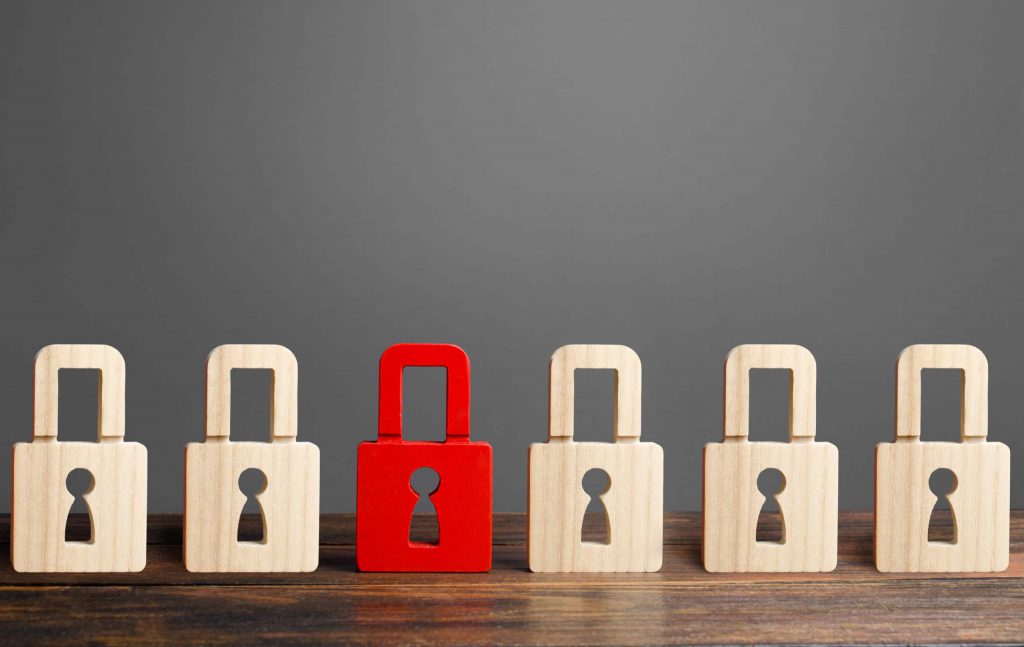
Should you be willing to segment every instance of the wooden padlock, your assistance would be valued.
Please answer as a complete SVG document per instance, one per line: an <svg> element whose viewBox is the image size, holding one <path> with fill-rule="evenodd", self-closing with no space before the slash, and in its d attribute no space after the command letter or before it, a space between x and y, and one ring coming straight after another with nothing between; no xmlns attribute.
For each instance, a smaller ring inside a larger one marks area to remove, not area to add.
<svg viewBox="0 0 1024 647"><path fill-rule="evenodd" d="M280 345L226 345L215 348L208 357L206 369L206 441L201 443L187 443L185 453L185 510L184 557L186 568L193 572L307 572L315 570L318 564L320 457L318 446L307 442L296 442L298 421L297 362L291 351ZM271 442L231 442L229 438L231 422L231 369L272 369ZM262 541L240 542L237 534L240 517L247 498L238 487L242 471L253 468L260 470L266 478L266 488L255 497L262 511L264 530Z"/></svg>
<svg viewBox="0 0 1024 647"><path fill-rule="evenodd" d="M547 443L534 443L529 446L528 551L530 569L535 572L652 572L660 570L662 562L663 510L663 449L655 443L641 442L641 365L638 355L628 347L616 345L570 345L558 349L551 358L549 393L549 437ZM575 373L577 369L616 369L616 399L614 443L574 442ZM600 469L607 473L611 485L600 498L607 513L609 543L585 542L582 538L584 515L591 498L582 487L583 476L592 469Z"/></svg>
<svg viewBox="0 0 1024 647"><path fill-rule="evenodd" d="M125 363L120 353L112 347L104 345L50 345L39 351L35 358L33 436L32 443L15 443L13 450L11 557L13 569L22 572L135 572L144 569L146 561L147 470L147 449L139 443L125 441ZM97 443L57 441L59 369L99 369L100 399ZM66 488L66 478L74 469L85 469L92 475L93 485L82 497L88 507L91 536L87 541L64 541L68 516L75 498Z"/></svg>
<svg viewBox="0 0 1024 647"><path fill-rule="evenodd" d="M724 442L706 444L704 452L703 535L702 551L704 566L709 572L820 572L833 570L837 562L838 492L838 449L829 442L816 442L816 365L813 355L805 348L795 345L742 345L730 351L725 364ZM748 442L750 375L751 368L789 369L791 373L790 442ZM784 475L784 488L776 497L783 522L782 542L760 542L755 539L758 517L765 500L757 485L758 474L767 469L776 469Z"/></svg>
<svg viewBox="0 0 1024 647"><path fill-rule="evenodd" d="M913 345L902 351L897 362L896 413L896 442L879 444L876 449L875 520L875 560L878 570L885 572L993 572L1007 570L1009 561L1010 483L1010 450L1005 444L988 441L988 362L981 350L969 345ZM926 369L960 369L963 376L962 393L961 442L921 442L921 370ZM955 476L955 488L948 497L955 524L953 542L931 542L928 537L929 524L937 499L929 487L929 477L938 469L949 469Z"/></svg>

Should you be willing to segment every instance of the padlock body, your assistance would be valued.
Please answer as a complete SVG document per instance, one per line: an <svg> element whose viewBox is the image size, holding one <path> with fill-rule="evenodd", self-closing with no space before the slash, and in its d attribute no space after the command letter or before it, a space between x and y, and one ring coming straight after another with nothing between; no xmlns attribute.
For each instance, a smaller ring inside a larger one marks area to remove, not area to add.
<svg viewBox="0 0 1024 647"><path fill-rule="evenodd" d="M360 443L357 456L357 515L356 554L358 569L365 571L390 572L484 572L491 568L493 460L491 445L481 442L437 442L377 441ZM430 498L437 515L439 538L438 544L409 542L413 510L420 496L411 488L410 479L415 471L424 467L433 469L439 476L439 485Z"/></svg>
<svg viewBox="0 0 1024 647"><path fill-rule="evenodd" d="M876 476L875 499L876 512L875 555L877 568L884 572L997 572L1006 570L1009 560L1010 482L1010 453L1006 444L990 442L968 442L964 443L901 441L876 446ZM949 469L956 477L956 487L948 497L956 525L956 543L928 542L928 528L937 500L929 485L929 477L936 469Z"/></svg>
<svg viewBox="0 0 1024 647"><path fill-rule="evenodd" d="M654 443L549 442L532 444L529 448L528 551L530 569L535 572L654 572L660 570L662 562L664 457L662 448ZM602 469L608 474L610 486L600 498L608 515L609 543L582 542L582 531L585 513L592 497L582 487L583 476L591 469Z"/></svg>
<svg viewBox="0 0 1024 647"><path fill-rule="evenodd" d="M838 449L829 442L751 442L743 440L707 444L704 449L703 528L702 556L705 569L711 572L823 572L835 570L837 561L838 487ZM771 467L780 471L785 478L784 487L777 497L784 525L783 543L756 541L757 521L766 499L757 488L758 474Z"/></svg>
<svg viewBox="0 0 1024 647"><path fill-rule="evenodd" d="M186 569L193 572L311 572L318 566L319 533L320 452L316 444L301 442L224 442L187 443L185 453L185 513L184 556ZM250 468L260 469L266 477L266 488L256 496L264 516L264 538L262 542L238 542L237 536L238 525L247 497L238 486L241 473Z"/></svg>
<svg viewBox="0 0 1024 647"><path fill-rule="evenodd" d="M20 572L140 572L146 564L147 450L142 444L130 442L91 443L90 442L48 442L16 443L13 448L11 555L13 569ZM83 497L90 513L92 540L88 542L64 542L64 536L68 515L75 498L66 488L66 479L71 470L84 468L92 474L94 485Z"/></svg>

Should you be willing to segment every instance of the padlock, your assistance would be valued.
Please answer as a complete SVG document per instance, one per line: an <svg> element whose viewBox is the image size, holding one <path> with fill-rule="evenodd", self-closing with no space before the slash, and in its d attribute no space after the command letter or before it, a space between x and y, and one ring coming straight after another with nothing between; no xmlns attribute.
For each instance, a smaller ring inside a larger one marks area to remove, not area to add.
<svg viewBox="0 0 1024 647"><path fill-rule="evenodd" d="M531 443L528 453L528 567L535 572L654 572L660 570L662 562L663 512L663 449L655 443L641 442L641 366L639 357L631 348L618 345L570 345L559 348L552 356L549 369L549 422L548 443ZM613 443L574 441L575 371L579 369L614 369L616 373L616 401ZM607 517L606 542L583 540L584 517L592 498L582 487L583 476L592 469L604 470L611 482L607 489L599 498Z"/></svg>
<svg viewBox="0 0 1024 647"><path fill-rule="evenodd" d="M816 365L813 355L805 348L795 345L741 345L730 351L725 364L724 411L724 442L706 444L704 450L703 518L702 556L705 569L711 572L822 572L835 570L837 560L838 498L838 449L830 443L816 441ZM791 373L789 442L748 442L750 374L752 368L769 369L789 369ZM776 469L784 476L783 489L775 496L783 525L782 541L756 541L757 521L766 499L757 486L758 476L766 469Z"/></svg>
<svg viewBox="0 0 1024 647"><path fill-rule="evenodd" d="M1006 570L1009 562L1010 483L1010 450L1005 444L988 441L988 364L985 355L977 348L967 345L913 345L903 351L897 360L896 395L896 442L878 444L876 448L875 521L875 560L878 570L884 572L996 572ZM961 369L962 376L961 442L921 442L921 369ZM954 540L950 542L929 541L928 528L937 500L929 485L929 477L938 469L950 470L955 475L954 490L947 496L954 521Z"/></svg>
<svg viewBox="0 0 1024 647"><path fill-rule="evenodd" d="M192 572L311 572L318 566L320 461L319 448L310 442L296 442L298 422L297 360L291 351L280 345L223 345L214 349L208 357L206 367L206 422L205 443L187 443L185 451L185 502L184 557L186 568ZM272 370L270 442L230 442L232 369L268 369ZM262 541L238 541L238 528L242 511L248 498L239 487L240 474L250 468L263 472L265 487L255 497L262 514L263 530Z"/></svg>
<svg viewBox="0 0 1024 647"><path fill-rule="evenodd" d="M32 443L15 443L13 450L11 557L13 568L20 572L138 572L146 564L147 449L139 443L125 441L125 363L120 353L112 347L104 345L50 345L42 349L35 357L33 436ZM64 369L99 369L99 406L98 443L58 441L58 371ZM66 488L66 478L74 469L85 469L92 475L93 486L82 496L88 508L91 537L88 541L64 541L68 518L75 497Z"/></svg>
<svg viewBox="0 0 1024 647"><path fill-rule="evenodd" d="M378 440L360 443L357 455L357 491L356 554L358 568L363 571L394 572L484 572L491 568L493 460L491 446L486 442L470 442L470 368L468 356L459 346L445 344L396 344L385 350L380 359ZM446 438L444 442L408 441L402 437L402 382L404 367L446 367L447 373ZM429 498L436 511L439 536L438 543L412 542L410 536L413 511L419 497L410 485L411 474L424 466L438 473L440 482Z"/></svg>

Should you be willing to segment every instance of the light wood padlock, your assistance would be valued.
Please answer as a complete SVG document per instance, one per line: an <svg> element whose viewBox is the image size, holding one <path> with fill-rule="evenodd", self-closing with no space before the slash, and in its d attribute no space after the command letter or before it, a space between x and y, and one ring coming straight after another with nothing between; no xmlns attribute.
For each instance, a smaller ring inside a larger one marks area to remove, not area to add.
<svg viewBox="0 0 1024 647"><path fill-rule="evenodd" d="M135 572L144 569L146 561L147 470L147 449L139 443L125 441L125 363L120 353L112 347L104 345L49 345L38 352L34 366L34 396L33 439L31 443L15 443L13 450L11 557L13 569L22 572ZM59 369L99 369L98 443L57 441ZM91 537L86 541L64 541L68 518L75 497L67 490L66 478L75 469L86 469L92 476L92 487L82 496L88 508Z"/></svg>
<svg viewBox="0 0 1024 647"><path fill-rule="evenodd" d="M816 441L816 365L813 355L805 348L795 345L740 345L730 352L725 362L724 409L724 437L722 443L708 443L704 449L703 538L702 551L704 566L709 572L821 572L834 570L837 562L838 496L838 449L830 443ZM748 442L750 373L752 368L789 369L791 373L790 438L788 442ZM781 542L759 542L756 538L757 521L765 499L757 487L758 474L767 469L776 469L784 475L783 490L776 496L783 523L783 533Z"/></svg>
<svg viewBox="0 0 1024 647"><path fill-rule="evenodd" d="M988 363L983 353L971 345L913 345L903 351L897 360L896 393L896 442L879 444L876 449L875 520L875 560L878 570L885 572L994 572L1006 570L1009 562L1010 483L1010 450L1005 444L988 441ZM963 378L962 390L961 442L921 442L921 369L961 369ZM950 470L955 475L954 488L948 497L954 520L953 542L929 542L928 527L937 499L929 487L929 477L938 469Z"/></svg>
<svg viewBox="0 0 1024 647"><path fill-rule="evenodd" d="M534 443L529 446L528 547L529 568L535 572L653 572L661 569L663 525L663 449L655 443L639 442L641 430L641 365L638 355L628 347L616 345L569 345L558 349L550 361L549 438L547 443ZM574 371L578 369L616 369L616 397L614 443L574 442ZM583 476L592 469L603 469L610 478L610 486L600 498L607 513L609 543L584 542L582 538L584 515L591 497L582 487Z"/></svg>
<svg viewBox="0 0 1024 647"><path fill-rule="evenodd" d="M185 452L185 511L184 556L186 568L193 572L307 572L315 570L318 564L320 456L318 447L312 443L296 441L298 423L297 362L291 351L280 345L224 345L214 349L208 357L206 368L206 442L187 444ZM231 373L232 369L268 369L272 370L271 393L271 442L231 442L229 438L231 422ZM264 526L263 541L239 541L237 532L241 514L247 498L238 485L242 472L252 468L260 470L266 478L265 489L255 497L261 509Z"/></svg>

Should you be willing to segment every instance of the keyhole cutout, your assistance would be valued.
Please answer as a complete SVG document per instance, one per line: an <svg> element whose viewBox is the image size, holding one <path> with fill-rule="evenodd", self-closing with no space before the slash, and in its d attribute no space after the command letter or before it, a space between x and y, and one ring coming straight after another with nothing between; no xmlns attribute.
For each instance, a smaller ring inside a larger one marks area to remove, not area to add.
<svg viewBox="0 0 1024 647"><path fill-rule="evenodd" d="M777 469L769 468L760 472L757 478L757 486L764 499L758 518L755 534L755 542L785 544L785 519L778 498L786 487L786 481L784 475Z"/></svg>
<svg viewBox="0 0 1024 647"><path fill-rule="evenodd" d="M581 540L585 543L610 544L610 521L602 496L610 490L610 478L605 470L598 468L592 468L585 473L581 484L584 492L591 497L585 512L581 534Z"/></svg>
<svg viewBox="0 0 1024 647"><path fill-rule="evenodd" d="M250 468L243 471L239 477L238 482L239 489L247 498L240 515L236 540L241 543L267 543L265 513L261 504L256 497L267 489L267 476L260 470L256 468Z"/></svg>
<svg viewBox="0 0 1024 647"><path fill-rule="evenodd" d="M93 530L93 520L90 507L84 497L93 490L95 485L95 480L90 470L78 468L71 471L66 478L66 487L69 493L76 498L69 509L65 531L65 542L86 543L92 543L94 535ZM84 523L78 519L73 520L73 515L84 516Z"/></svg>
<svg viewBox="0 0 1024 647"><path fill-rule="evenodd" d="M958 483L955 473L948 469L942 468L933 471L929 478L929 489L938 498L931 512L928 529L928 541L934 543L957 544L956 516L948 497L956 491Z"/></svg>
<svg viewBox="0 0 1024 647"><path fill-rule="evenodd" d="M434 505L430 498L440 487L440 476L434 469L427 467L421 467L414 472L410 478L410 487L419 497L413 509L413 514L410 524L409 539L410 543L419 544L435 545L439 544L440 535L439 522Z"/></svg>

